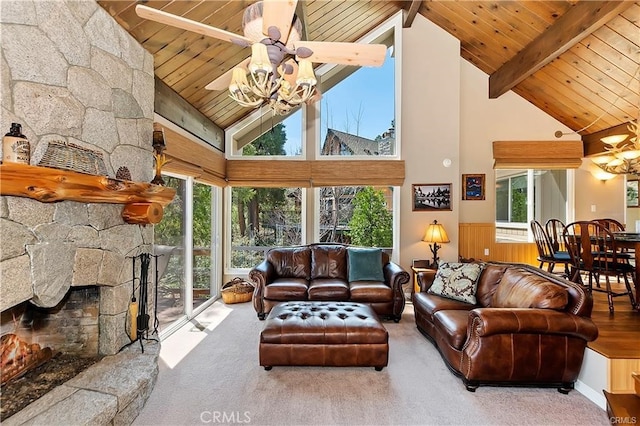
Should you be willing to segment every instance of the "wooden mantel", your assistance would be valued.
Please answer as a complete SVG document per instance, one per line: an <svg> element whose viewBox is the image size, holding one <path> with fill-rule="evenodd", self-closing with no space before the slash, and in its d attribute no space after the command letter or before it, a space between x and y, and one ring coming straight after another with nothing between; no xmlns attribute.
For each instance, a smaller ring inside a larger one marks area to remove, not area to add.
<svg viewBox="0 0 640 426"><path fill-rule="evenodd" d="M5 163L0 165L0 195L24 197L47 203L66 200L71 201L91 203L131 204L140 203L155 203L164 207L172 201L176 193L175 189L146 183L112 179L106 176L97 176L51 168L13 163ZM155 223L153 220L145 223Z"/></svg>

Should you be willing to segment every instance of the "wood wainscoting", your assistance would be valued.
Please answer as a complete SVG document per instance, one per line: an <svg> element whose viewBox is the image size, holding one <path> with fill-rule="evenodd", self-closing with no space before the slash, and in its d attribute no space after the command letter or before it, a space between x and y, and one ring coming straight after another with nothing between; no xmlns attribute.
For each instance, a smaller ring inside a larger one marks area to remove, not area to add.
<svg viewBox="0 0 640 426"><path fill-rule="evenodd" d="M459 223L459 255L465 258L471 258L485 260L505 262L522 263L539 266L539 262L536 259L538 254L536 246L534 242L528 243L496 242L496 231L494 223ZM489 255L485 255L485 249L489 249Z"/></svg>

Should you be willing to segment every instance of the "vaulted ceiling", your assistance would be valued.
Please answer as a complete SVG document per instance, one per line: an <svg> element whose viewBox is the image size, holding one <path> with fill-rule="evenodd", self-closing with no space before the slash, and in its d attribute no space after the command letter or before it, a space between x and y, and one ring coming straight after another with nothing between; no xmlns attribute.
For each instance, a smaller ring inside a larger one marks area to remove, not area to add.
<svg viewBox="0 0 640 426"><path fill-rule="evenodd" d="M405 21L408 26L419 13L461 41L460 55L490 76L490 93L493 98L511 89L573 130L588 135L618 126L638 117L640 101L640 2L592 1L433 1L299 0L297 11L304 24L303 40L354 42L399 10L405 10ZM135 5L140 3L238 34L242 34L241 22L244 9L255 1L226 0L122 1L98 0L100 4L153 55L156 76L223 130L252 111L233 102L226 91L208 91L205 86L249 56L250 50L233 44L143 19L135 14Z"/></svg>

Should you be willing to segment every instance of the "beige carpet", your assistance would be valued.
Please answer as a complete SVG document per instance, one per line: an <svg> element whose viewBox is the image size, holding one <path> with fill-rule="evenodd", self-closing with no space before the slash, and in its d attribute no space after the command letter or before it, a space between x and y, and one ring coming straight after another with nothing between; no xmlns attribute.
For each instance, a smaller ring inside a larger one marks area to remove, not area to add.
<svg viewBox="0 0 640 426"><path fill-rule="evenodd" d="M162 343L159 377L154 389L142 412L133 424L148 425L247 424L264 425L488 425L608 425L607 413L575 390L564 396L552 388L544 389L480 387L474 394L466 391L461 380L448 371L435 347L417 331L413 318L412 306L408 304L401 323L384 322L390 334L390 365L379 373L372 368L275 367L269 372L258 366L258 338L262 325L250 304L225 305L217 302L194 320Z"/></svg>

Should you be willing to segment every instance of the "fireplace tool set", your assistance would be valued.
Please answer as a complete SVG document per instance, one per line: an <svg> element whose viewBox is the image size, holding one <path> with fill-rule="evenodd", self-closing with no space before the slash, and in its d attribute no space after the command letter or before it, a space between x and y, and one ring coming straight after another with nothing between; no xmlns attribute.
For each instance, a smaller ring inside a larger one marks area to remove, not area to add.
<svg viewBox="0 0 640 426"><path fill-rule="evenodd" d="M155 339L149 339L150 323L149 307L148 296L149 284L148 280L149 276L149 270L151 263L151 258L155 256L154 309L154 318L152 334L157 335L159 322L157 315L157 304L158 296L157 292L158 286L158 274L157 259L160 255L152 255L148 253L143 253L132 258L133 272L133 278L132 295L129 310L130 327L129 334L131 341L126 347L138 341L144 354L144 349L143 340L157 340ZM136 298L136 260L138 257L140 261L140 274L138 292L138 298Z"/></svg>

